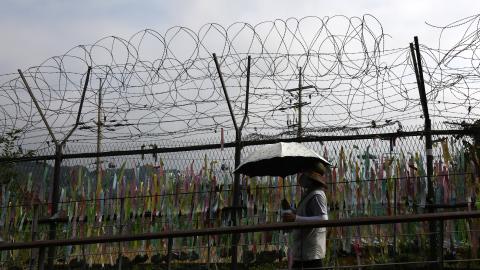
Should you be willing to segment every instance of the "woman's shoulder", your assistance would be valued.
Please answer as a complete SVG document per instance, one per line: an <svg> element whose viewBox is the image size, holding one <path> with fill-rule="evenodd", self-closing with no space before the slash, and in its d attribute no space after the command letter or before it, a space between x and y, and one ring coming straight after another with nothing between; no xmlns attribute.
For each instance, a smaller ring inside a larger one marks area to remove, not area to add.
<svg viewBox="0 0 480 270"><path fill-rule="evenodd" d="M321 201L326 200L326 195L324 190L320 189L314 189L316 190L311 190L308 194L306 198L306 202L307 200L308 202L321 200Z"/></svg>
<svg viewBox="0 0 480 270"><path fill-rule="evenodd" d="M320 204L323 202L326 202L326 195L324 190L316 190L312 192L312 195L310 201L314 201Z"/></svg>
<svg viewBox="0 0 480 270"><path fill-rule="evenodd" d="M312 189L309 193L313 196L317 196L318 195L322 196L326 196L325 190L321 189L322 188L318 188L313 190Z"/></svg>

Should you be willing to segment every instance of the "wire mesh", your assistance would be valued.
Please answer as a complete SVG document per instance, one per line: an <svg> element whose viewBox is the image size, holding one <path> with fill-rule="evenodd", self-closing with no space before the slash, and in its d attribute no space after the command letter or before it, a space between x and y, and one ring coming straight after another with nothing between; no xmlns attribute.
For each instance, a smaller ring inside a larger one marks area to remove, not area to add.
<svg viewBox="0 0 480 270"><path fill-rule="evenodd" d="M40 216L36 239L47 239L51 215L59 221L56 238L67 239L107 235L130 234L190 228L207 228L231 225L233 186L233 148L221 149L104 158L98 164L101 174L96 174L97 162L96 158L68 159L63 161L61 173L61 193L58 213L51 213L51 194L52 162L23 162L16 165L19 173L15 182L17 189L12 186L2 192L2 236L8 241L30 241L34 204ZM423 213L428 206L425 200L427 194L425 177L424 142L420 137L399 137L395 141L378 139L351 141L327 141L306 143L309 147L326 157L333 165L332 169L325 177L329 184L328 197L330 219L355 217ZM329 252L326 261L330 265L346 265L354 257L356 263L384 263L410 260L411 249L427 251L429 230L427 223L383 225L328 229ZM472 164L465 160L468 147L469 137L443 136L436 139L434 150L436 203L463 209L471 208L477 196L476 189L471 188L476 172ZM241 183L241 213L240 225L260 224L281 221L280 202L285 197L294 207L302 192L294 175L287 177L243 177ZM83 252L81 247L61 248L56 255L56 264L77 264L83 261L93 267L93 261L115 266L118 256L126 256L125 264L148 254L147 263L161 263L165 255L166 239L123 243L122 253L118 251L118 245L108 244L89 245ZM289 238L288 233L278 231L242 234L239 246L239 262L249 264L261 263L266 258L279 267L286 266ZM447 254L457 254L455 258L471 258L475 252L471 248L473 236L477 233L474 221L445 221L444 248ZM201 254L204 244L193 238L175 239L173 250L183 253L183 261L176 259L179 265L191 263L203 265L209 262L192 260L194 254ZM229 264L228 254L232 239L212 236L210 263ZM4 261L24 262L30 251L2 252ZM256 147L248 146L243 149L243 156L247 155ZM149 244L155 251L143 252ZM376 251L383 255L382 259L373 255ZM397 258L392 260L393 251Z"/></svg>

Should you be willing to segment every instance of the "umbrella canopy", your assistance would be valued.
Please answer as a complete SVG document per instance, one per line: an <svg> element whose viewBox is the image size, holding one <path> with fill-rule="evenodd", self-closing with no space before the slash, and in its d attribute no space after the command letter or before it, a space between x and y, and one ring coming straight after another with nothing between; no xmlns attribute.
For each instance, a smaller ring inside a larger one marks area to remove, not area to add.
<svg viewBox="0 0 480 270"><path fill-rule="evenodd" d="M329 162L315 152L301 144L293 142L289 143L280 142L280 143L265 145L252 152L245 160L235 171L236 172L250 176L285 176L301 172L313 167L320 162L326 166L330 166Z"/></svg>

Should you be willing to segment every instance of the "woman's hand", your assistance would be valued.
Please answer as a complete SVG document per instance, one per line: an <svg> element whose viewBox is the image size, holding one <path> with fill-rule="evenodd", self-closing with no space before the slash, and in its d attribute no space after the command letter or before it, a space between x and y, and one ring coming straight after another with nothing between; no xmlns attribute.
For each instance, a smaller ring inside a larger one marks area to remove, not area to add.
<svg viewBox="0 0 480 270"><path fill-rule="evenodd" d="M283 212L282 218L283 222L294 222L296 218L296 214L292 212L285 212L284 214Z"/></svg>

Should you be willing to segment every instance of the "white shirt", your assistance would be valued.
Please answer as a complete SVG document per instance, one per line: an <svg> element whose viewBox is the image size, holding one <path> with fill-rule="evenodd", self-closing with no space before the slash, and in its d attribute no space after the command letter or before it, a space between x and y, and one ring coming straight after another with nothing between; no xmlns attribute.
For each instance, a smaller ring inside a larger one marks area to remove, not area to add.
<svg viewBox="0 0 480 270"><path fill-rule="evenodd" d="M326 253L326 228L322 227L323 228L317 228L299 229L293 230L293 259L301 261L323 259ZM295 221L311 221L328 220L327 199L324 191L320 189L310 191L301 201L298 207Z"/></svg>

